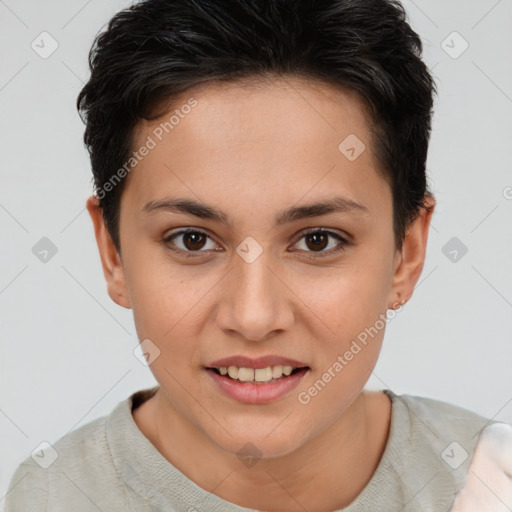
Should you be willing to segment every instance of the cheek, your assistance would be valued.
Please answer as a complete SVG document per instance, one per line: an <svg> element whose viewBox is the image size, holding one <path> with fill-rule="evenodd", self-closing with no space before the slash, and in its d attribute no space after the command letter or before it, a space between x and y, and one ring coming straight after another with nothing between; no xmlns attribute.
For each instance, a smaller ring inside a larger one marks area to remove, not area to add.
<svg viewBox="0 0 512 512"><path fill-rule="evenodd" d="M175 276L170 266L164 262L155 260L150 251L143 255L133 251L130 255L130 261L125 263L126 273L126 281L131 303L135 325L140 340L148 338L159 345L164 344L172 333L180 324L180 319L184 318L189 300L186 293L190 294L190 286L186 286L184 281Z"/></svg>
<svg viewBox="0 0 512 512"><path fill-rule="evenodd" d="M158 347L160 355L151 366L153 373L159 378L158 372L164 379L169 377L165 369L180 373L185 368L200 365L198 347L201 331L208 318L205 309L207 294L220 279L213 273L205 273L200 277L186 279L178 264L173 264L161 257L150 256L149 251L138 259L138 255L134 250L131 261L127 265L127 282L138 340L148 339Z"/></svg>
<svg viewBox="0 0 512 512"><path fill-rule="evenodd" d="M309 312L310 317L317 320L318 329L325 332L326 338L336 343L345 343L353 337L357 336L360 331L374 324L387 309L387 303L390 284L387 269L382 264L370 266L360 263L344 267L334 268L330 271L315 272L316 274L304 272L296 279L292 286L294 291Z"/></svg>

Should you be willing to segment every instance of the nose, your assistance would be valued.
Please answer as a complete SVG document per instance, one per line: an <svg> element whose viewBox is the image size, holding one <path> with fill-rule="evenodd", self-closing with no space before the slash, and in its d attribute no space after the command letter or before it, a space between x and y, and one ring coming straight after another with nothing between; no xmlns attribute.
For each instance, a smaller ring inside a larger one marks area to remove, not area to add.
<svg viewBox="0 0 512 512"><path fill-rule="evenodd" d="M292 299L293 295L288 286L282 271L276 271L271 267L278 267L272 264L268 255L271 251L264 251L255 261L249 262L238 255L234 255L232 268L223 284L223 291L217 311L217 324L220 329L232 335L237 334L239 338L252 341L265 341L275 336L277 332L289 329L292 325L295 318Z"/></svg>

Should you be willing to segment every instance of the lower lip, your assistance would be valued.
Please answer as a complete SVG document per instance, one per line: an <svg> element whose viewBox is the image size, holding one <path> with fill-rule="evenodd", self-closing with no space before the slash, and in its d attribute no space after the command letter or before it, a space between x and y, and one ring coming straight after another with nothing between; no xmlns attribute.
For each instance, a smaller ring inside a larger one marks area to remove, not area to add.
<svg viewBox="0 0 512 512"><path fill-rule="evenodd" d="M309 368L304 368L289 376L283 377L273 382L254 384L231 379L227 377L217 374L214 370L206 369L206 371L220 389L222 391L231 398L243 403L250 404L265 404L279 399L287 394L297 387L304 376L309 370Z"/></svg>

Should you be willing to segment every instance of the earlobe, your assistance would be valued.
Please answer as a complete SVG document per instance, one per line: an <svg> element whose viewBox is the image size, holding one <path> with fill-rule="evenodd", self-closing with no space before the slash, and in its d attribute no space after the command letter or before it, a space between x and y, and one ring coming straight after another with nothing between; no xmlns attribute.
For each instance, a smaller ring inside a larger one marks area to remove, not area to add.
<svg viewBox="0 0 512 512"><path fill-rule="evenodd" d="M422 272L424 264L430 224L435 207L436 202L434 197L430 195L426 195L424 201L425 208L420 209L416 218L412 223L407 230L400 254L397 255L399 262L395 270L392 281L392 294L395 298L393 303L398 304L407 302L411 297L417 282Z"/></svg>
<svg viewBox="0 0 512 512"><path fill-rule="evenodd" d="M123 264L121 258L106 226L103 217L103 212L100 206L98 197L93 195L88 198L86 204L87 209L92 220L104 275L107 284L107 288L109 295L114 302L123 307L127 308L131 308L126 282Z"/></svg>

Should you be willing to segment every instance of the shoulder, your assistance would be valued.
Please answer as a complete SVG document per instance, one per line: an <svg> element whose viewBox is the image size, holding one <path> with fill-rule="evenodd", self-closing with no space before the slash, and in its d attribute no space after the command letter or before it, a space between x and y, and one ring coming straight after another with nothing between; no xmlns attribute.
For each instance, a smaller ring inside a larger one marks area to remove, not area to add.
<svg viewBox="0 0 512 512"><path fill-rule="evenodd" d="M393 403L393 412L391 420L391 434L393 439L388 455L393 471L398 477L403 500L413 510L449 510L458 494L466 483L479 440L488 437L487 432L493 433L492 426L494 422L472 411L450 403L425 397L409 395L398 395L386 390Z"/></svg>
<svg viewBox="0 0 512 512"><path fill-rule="evenodd" d="M394 395L394 400L400 401L406 408L409 414L410 423L413 428L423 430L423 427L431 428L433 432L443 436L452 435L472 438L480 432L482 428L489 424L490 420L472 411L454 404L430 398L404 394L406 395Z"/></svg>
<svg viewBox="0 0 512 512"><path fill-rule="evenodd" d="M410 395L391 395L396 415L396 429L399 434L403 446L407 446L410 454L420 455L434 467L455 470L462 466L467 470L467 462L473 454L480 435L483 429L489 425L491 421L477 413L454 404L430 398Z"/></svg>
<svg viewBox="0 0 512 512"><path fill-rule="evenodd" d="M108 487L114 486L117 479L115 466L109 449L106 426L113 414L119 409L128 407L127 399L120 403L109 415L98 418L70 432L51 444L44 442L19 464L10 481L5 503L7 512L31 512L47 510L58 511L68 510L72 506L76 510L89 510L94 499L98 494L109 492Z"/></svg>

